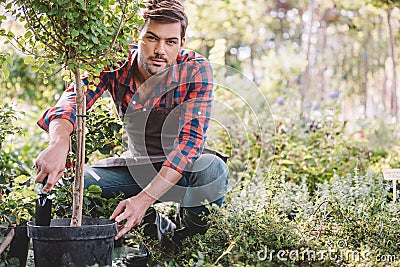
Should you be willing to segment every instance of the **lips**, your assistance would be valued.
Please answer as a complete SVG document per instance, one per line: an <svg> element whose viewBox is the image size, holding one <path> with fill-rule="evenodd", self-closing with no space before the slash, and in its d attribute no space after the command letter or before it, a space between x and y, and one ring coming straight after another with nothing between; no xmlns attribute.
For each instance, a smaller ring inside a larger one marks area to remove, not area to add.
<svg viewBox="0 0 400 267"><path fill-rule="evenodd" d="M153 65L161 65L165 63L166 63L166 61L161 59L154 59L150 60L153 62Z"/></svg>
<svg viewBox="0 0 400 267"><path fill-rule="evenodd" d="M157 57L151 57L149 58L152 62L154 65L161 65L167 62L167 60L161 56L155 56Z"/></svg>

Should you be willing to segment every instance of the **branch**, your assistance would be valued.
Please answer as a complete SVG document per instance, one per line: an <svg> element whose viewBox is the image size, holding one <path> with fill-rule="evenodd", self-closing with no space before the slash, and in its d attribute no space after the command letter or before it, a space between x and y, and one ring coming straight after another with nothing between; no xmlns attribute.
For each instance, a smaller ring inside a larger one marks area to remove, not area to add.
<svg viewBox="0 0 400 267"><path fill-rule="evenodd" d="M84 59L85 58L76 58L80 61L86 64L91 65L95 64L103 60L104 57L109 55L111 51L113 51L116 41L122 28L123 22L125 21L124 18L127 12L126 13L126 8L123 8L123 10L119 24L118 29L110 45L108 50L106 52L95 55L93 58L97 58L97 60L93 60L89 61ZM127 62L126 60L122 65L115 70L112 71L114 71L118 70L124 66ZM120 0L118 1L121 7L123 6L122 2Z"/></svg>
<svg viewBox="0 0 400 267"><path fill-rule="evenodd" d="M18 51L24 54L35 55L35 56L37 55L32 52L34 51L31 51L24 46L22 46L15 37L12 38L7 40L11 41L10 42L11 46L15 48ZM14 44L13 44L12 40L15 40L17 44L17 46ZM26 52L22 51L24 50L28 52Z"/></svg>
<svg viewBox="0 0 400 267"><path fill-rule="evenodd" d="M18 39L14 37L10 39L7 39L10 41L9 44L18 51L26 55L31 55L36 57L48 59L52 59L54 57L46 56L40 56L36 54L35 53L34 51L27 48L26 47L26 46L21 44L18 40ZM17 44L16 46L12 41L14 40Z"/></svg>
<svg viewBox="0 0 400 267"><path fill-rule="evenodd" d="M63 52L61 51L47 42L46 42L41 38L40 37L37 33L33 28L32 23L31 25L31 20L30 20L28 15L27 17L25 6L23 9L24 17L27 23L30 30L34 33L35 37L39 40L46 46L52 50L55 51L60 54Z"/></svg>
<svg viewBox="0 0 400 267"><path fill-rule="evenodd" d="M123 8L122 14L119 24L118 29L115 35L113 40L110 45L109 50L113 49L114 46L119 34L121 30L124 19L126 12L126 8ZM118 1L122 8L122 6L121 1L120 0Z"/></svg>
<svg viewBox="0 0 400 267"><path fill-rule="evenodd" d="M55 42L62 46L63 46L63 43L58 40L54 37L54 35L47 31L47 29L41 22L39 17L38 17L36 12L32 11L34 14L36 19L40 25L43 30L44 30L46 34L50 36ZM31 9L34 10L32 7L31 5ZM52 24L55 29L56 27L55 28L53 24Z"/></svg>
<svg viewBox="0 0 400 267"><path fill-rule="evenodd" d="M107 72L109 73L117 71L121 69L122 68L127 64L128 60L125 60L121 65L114 69L110 70L106 71L108 70L103 70L103 72ZM95 64L101 61L102 59L91 61L86 61L86 60L81 58L77 58L77 60L81 61L81 62L86 64L89 65ZM101 54L101 55L105 55L103 54L105 53ZM95 57L97 57L96 55Z"/></svg>
<svg viewBox="0 0 400 267"><path fill-rule="evenodd" d="M49 16L49 20L53 28L56 29L57 28L55 24L53 18L52 20L52 16ZM60 41L59 44L59 45L64 46L64 43L63 45ZM69 30L67 30L66 33L69 33ZM61 24L60 25L61 27Z"/></svg>

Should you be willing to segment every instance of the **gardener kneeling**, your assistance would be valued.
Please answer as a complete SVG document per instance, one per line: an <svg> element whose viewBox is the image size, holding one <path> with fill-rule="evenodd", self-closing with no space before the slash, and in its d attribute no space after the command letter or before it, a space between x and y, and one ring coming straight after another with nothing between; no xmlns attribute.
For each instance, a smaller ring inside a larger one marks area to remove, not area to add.
<svg viewBox="0 0 400 267"><path fill-rule="evenodd" d="M213 86L211 66L206 58L192 51L182 49L185 42L185 33L187 25L187 17L179 0L150 0L143 15L145 22L140 31L140 41L130 52L126 63L119 69L114 72L105 71L101 73L95 90L86 90L86 104L88 109L107 90L111 93L120 117L124 120L129 139L129 149L122 157L105 159L90 167L85 167L85 189L91 185L98 185L102 188L104 196L110 198L122 191L128 198L120 203L110 218L120 223L126 220L125 224L120 228L116 240L143 221L151 229L155 224L156 230L148 232L158 238L164 245L178 245L184 237L198 233L204 234L208 227L205 217L210 211L203 205L205 201L221 206L227 189L228 169L221 154L204 148L207 130L210 118ZM41 182L48 176L47 184L43 188L44 193L50 191L60 178L64 170L69 147L70 134L75 130L75 94L73 85L66 90L56 106L47 110L37 124L49 132L50 138L49 146L41 152L36 161L37 173L36 181ZM151 207L156 201L178 201L182 207L182 226L179 230L163 216L155 212ZM172 240L165 240L164 233L172 231Z"/></svg>

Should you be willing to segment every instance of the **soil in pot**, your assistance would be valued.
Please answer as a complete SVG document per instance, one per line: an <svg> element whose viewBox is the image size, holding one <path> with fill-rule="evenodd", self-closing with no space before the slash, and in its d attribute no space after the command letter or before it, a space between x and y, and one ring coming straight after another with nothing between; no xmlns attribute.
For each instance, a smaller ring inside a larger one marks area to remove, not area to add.
<svg viewBox="0 0 400 267"><path fill-rule="evenodd" d="M70 219L55 219L51 220L50 226L38 226L33 222L28 222L28 235L33 241L34 260L36 267L60 266L72 266L80 267L97 264L100 266L112 265L112 253L114 245L114 237L117 233L117 223L111 221L106 219L88 218L82 219L82 226L76 227L70 227Z"/></svg>

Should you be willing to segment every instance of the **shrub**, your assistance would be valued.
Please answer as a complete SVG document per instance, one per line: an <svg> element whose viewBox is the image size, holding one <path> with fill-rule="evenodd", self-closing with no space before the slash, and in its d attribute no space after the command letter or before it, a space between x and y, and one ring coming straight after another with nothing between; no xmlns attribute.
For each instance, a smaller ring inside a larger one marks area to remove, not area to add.
<svg viewBox="0 0 400 267"><path fill-rule="evenodd" d="M398 247L395 240L400 231L398 214L400 206L387 201L388 185L381 175L375 175L368 171L365 175L354 174L341 177L336 175L330 181L318 185L314 195L310 198L305 181L294 187L289 183L279 183L280 178L271 172L256 181L257 191L253 190L250 184L240 192L231 192L229 200L223 209L217 209L211 219L212 226L205 236L197 235L185 241L182 253L158 256L158 260L162 261L166 258L171 258L169 266L194 266L194 262L198 262L196 266L296 266L301 265L324 266L350 266L369 263L375 266L386 266L379 262L379 255L398 255ZM289 220L284 211L289 208L298 210L294 221ZM248 189L252 192L253 197L248 200ZM160 255L156 245L153 255ZM281 250L280 257L276 253Z"/></svg>
<svg viewBox="0 0 400 267"><path fill-rule="evenodd" d="M9 135L13 135L20 132L20 128L16 127L14 124L17 119L17 113L13 107L7 103L0 100L0 183L3 184L9 181L10 176L7 174L10 169L8 165L8 157L11 155L4 153L3 147L3 143Z"/></svg>

